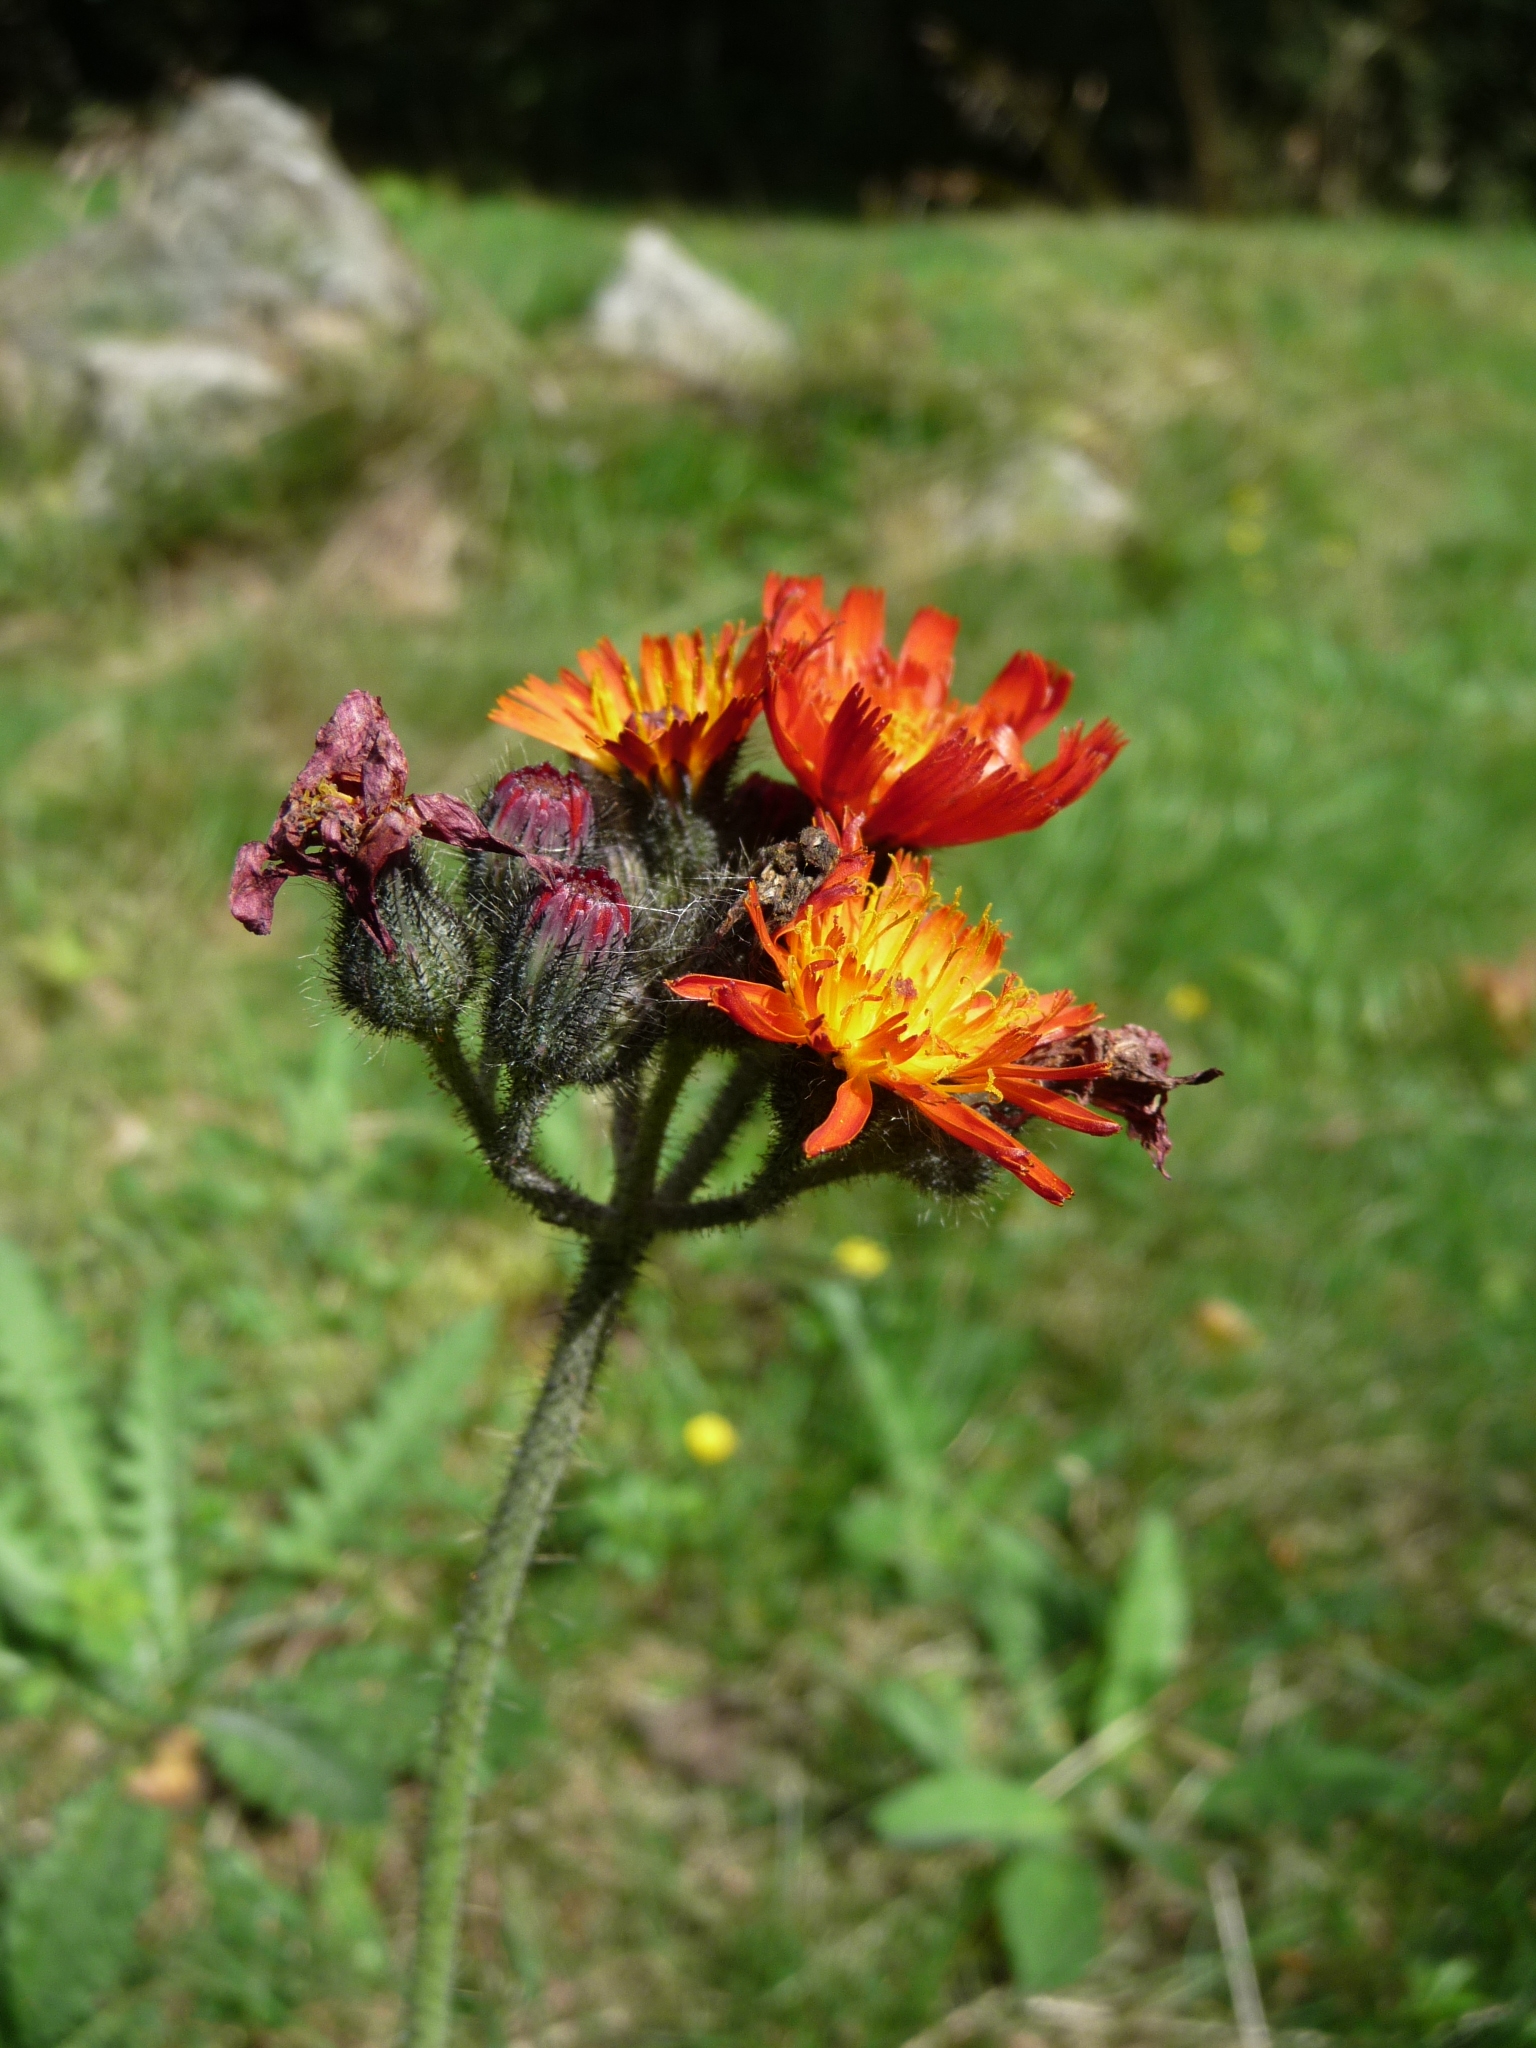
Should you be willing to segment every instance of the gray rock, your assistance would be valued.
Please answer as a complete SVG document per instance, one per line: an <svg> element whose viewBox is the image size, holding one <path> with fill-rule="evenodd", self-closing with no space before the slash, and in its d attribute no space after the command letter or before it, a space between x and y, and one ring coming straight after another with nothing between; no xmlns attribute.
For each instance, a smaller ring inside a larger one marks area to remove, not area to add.
<svg viewBox="0 0 1536 2048"><path fill-rule="evenodd" d="M659 368L693 385L726 389L752 388L776 381L793 366L797 349L787 328L750 299L698 263L659 227L641 226L627 237L622 268L597 296L588 322L594 345L613 356Z"/></svg>
<svg viewBox="0 0 1536 2048"><path fill-rule="evenodd" d="M370 200L355 186L308 117L259 85L229 81L204 87L145 151L118 213L0 277L0 402L38 425L79 429L88 443L144 454L161 438L217 452L274 424L301 393L309 370L322 363L328 376L361 375L375 346L408 342L426 324L431 306L424 285Z"/></svg>
<svg viewBox="0 0 1536 2048"><path fill-rule="evenodd" d="M88 383L91 414L105 440L124 449L155 443L169 428L182 433L199 427L217 434L232 418L244 423L260 421L289 390L291 382L264 357L248 349L217 341L173 337L155 340L103 339L85 342L78 353Z"/></svg>
<svg viewBox="0 0 1536 2048"><path fill-rule="evenodd" d="M1040 555L1101 554L1111 552L1125 540L1136 523L1136 507L1129 495L1076 446L1041 438L1017 446L979 478L942 478L886 517L883 536L892 575L897 578L971 561L1009 561Z"/></svg>

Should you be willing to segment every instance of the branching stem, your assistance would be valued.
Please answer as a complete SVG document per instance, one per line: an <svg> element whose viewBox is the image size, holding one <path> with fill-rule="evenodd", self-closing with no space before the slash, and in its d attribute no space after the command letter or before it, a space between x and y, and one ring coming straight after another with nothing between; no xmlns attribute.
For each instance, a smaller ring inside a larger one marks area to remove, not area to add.
<svg viewBox="0 0 1536 2048"><path fill-rule="evenodd" d="M677 1162L657 1190L659 1202L666 1205L686 1202L718 1163L752 1111L768 1081L766 1065L750 1055L742 1055L725 1079L701 1122L687 1142Z"/></svg>
<svg viewBox="0 0 1536 2048"><path fill-rule="evenodd" d="M880 1171L884 1162L855 1146L806 1164L795 1158L786 1168L777 1164L778 1154L771 1154L768 1164L745 1188L721 1197L676 1204L658 1201L653 1215L657 1234L684 1233L746 1225L812 1190Z"/></svg>
<svg viewBox="0 0 1536 2048"><path fill-rule="evenodd" d="M427 1042L426 1049L435 1074L442 1086L459 1104L478 1144L489 1160L495 1161L501 1144L501 1131L494 1096L471 1065L456 1031L450 1028L444 1035Z"/></svg>

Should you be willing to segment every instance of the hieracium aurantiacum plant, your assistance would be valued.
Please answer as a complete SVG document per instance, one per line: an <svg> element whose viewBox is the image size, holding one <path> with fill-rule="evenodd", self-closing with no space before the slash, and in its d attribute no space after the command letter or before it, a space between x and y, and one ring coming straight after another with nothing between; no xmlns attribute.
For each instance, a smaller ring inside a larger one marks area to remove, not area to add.
<svg viewBox="0 0 1536 2048"><path fill-rule="evenodd" d="M820 580L769 577L758 627L642 640L638 671L604 638L554 683L532 676L499 699L490 717L571 757L572 773L541 764L503 775L476 809L454 795L409 795L406 758L377 697L352 691L323 728L267 839L239 851L230 908L253 933L269 931L277 892L291 876L320 878L336 891L328 977L336 1000L369 1030L417 1040L502 1186L586 1245L538 1402L518 1447L467 1597L438 1733L407 2038L410 2048L443 2048L450 2034L459 1911L474 1788L496 1666L537 1543L573 1449L605 1344L649 1248L659 1236L747 1224L821 1185L890 1172L938 1195L973 1192L997 1166L1055 1205L1072 1190L1023 1140L1031 1119L1104 1138L1126 1129L1163 1165L1170 1089L1211 1076L1172 1077L1164 1041L1136 1024L1114 1029L1068 991L1038 992L1001 966L1006 936L988 917L974 924L935 891L924 851L1036 829L1091 788L1124 744L1110 723L1062 730L1053 760L1034 768L1024 750L1065 704L1072 677L1034 654L1016 653L974 707L951 697L956 620L921 609L895 655L885 647L883 594L856 588L829 611ZM539 1123L557 1093L575 1084L600 1092L610 1105L614 1175L605 1201L566 1185L539 1157ZM773 1134L750 1179L727 1194L700 1193L747 1120L766 1103ZM711 1103L675 1147L667 1144L687 1076L707 1053L730 1062ZM793 783L736 772L742 742L761 712ZM423 837L466 855L451 891L420 857Z"/></svg>

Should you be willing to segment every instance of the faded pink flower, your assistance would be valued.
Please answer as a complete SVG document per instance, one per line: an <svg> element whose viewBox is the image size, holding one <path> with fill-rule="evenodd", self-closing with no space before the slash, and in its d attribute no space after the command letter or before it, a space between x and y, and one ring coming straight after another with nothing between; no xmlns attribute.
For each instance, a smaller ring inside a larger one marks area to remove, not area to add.
<svg viewBox="0 0 1536 2048"><path fill-rule="evenodd" d="M416 837L423 836L467 850L500 853L514 851L494 836L468 804L450 794L407 795L408 762L377 697L361 690L349 692L317 735L315 751L285 797L267 841L242 845L236 860L229 895L230 912L255 935L270 932L276 894L294 875L320 878L337 887L386 956L394 954L394 942L379 917L376 893L381 877L404 862Z"/></svg>

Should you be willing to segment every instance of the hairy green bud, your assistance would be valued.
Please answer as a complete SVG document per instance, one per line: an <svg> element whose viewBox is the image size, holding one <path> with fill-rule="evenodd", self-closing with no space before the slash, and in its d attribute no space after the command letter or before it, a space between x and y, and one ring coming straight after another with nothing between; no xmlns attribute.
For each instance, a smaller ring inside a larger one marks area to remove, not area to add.
<svg viewBox="0 0 1536 2048"><path fill-rule="evenodd" d="M386 876L378 889L377 916L393 942L393 952L385 953L362 918L348 905L342 904L333 930L330 969L331 986L338 1002L371 1029L384 1034L430 1040L445 1036L473 991L480 971L473 934L458 911L435 888L423 865L414 859Z"/></svg>

